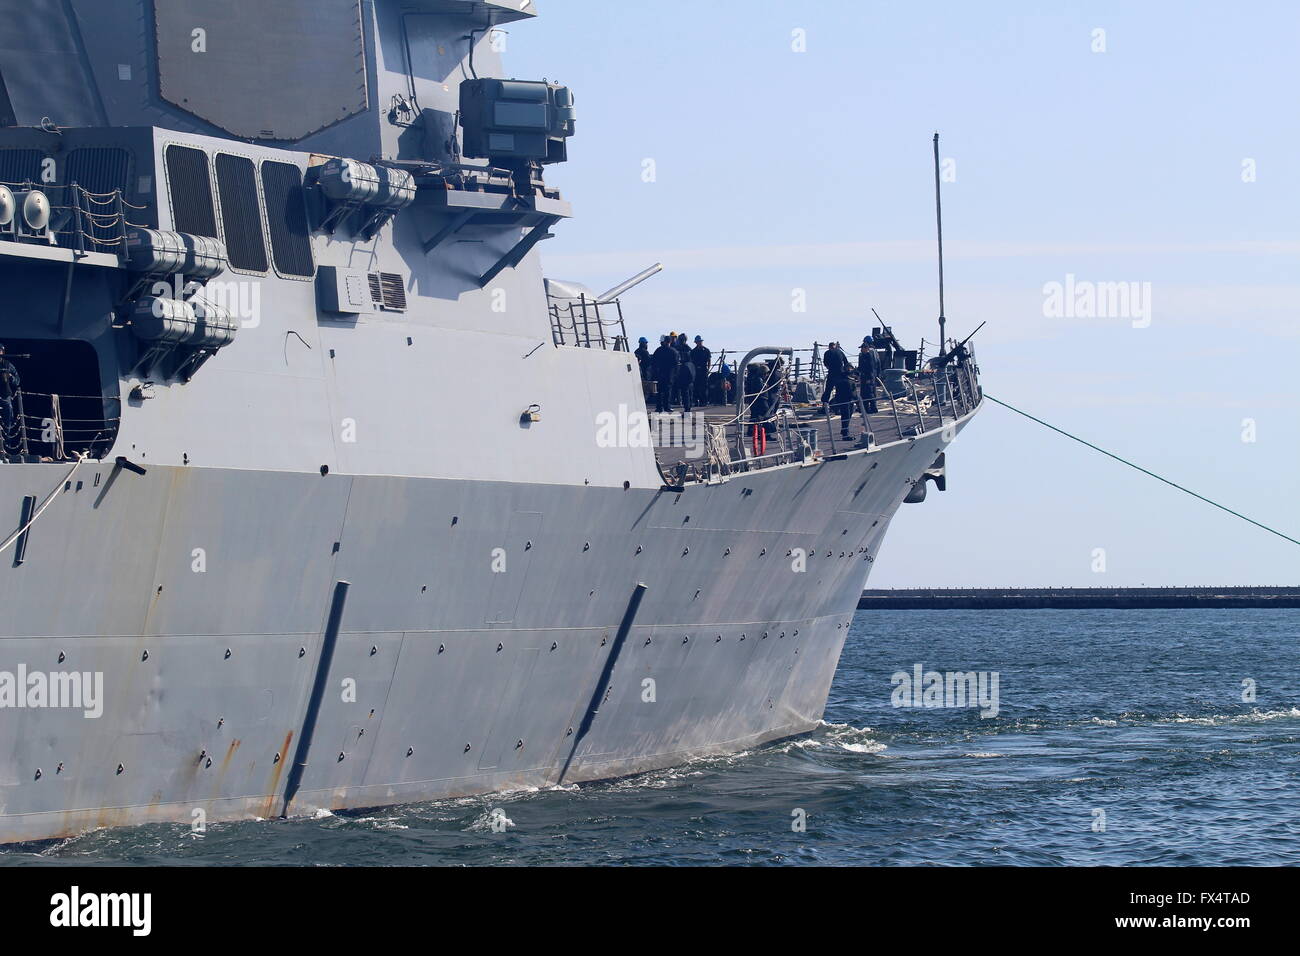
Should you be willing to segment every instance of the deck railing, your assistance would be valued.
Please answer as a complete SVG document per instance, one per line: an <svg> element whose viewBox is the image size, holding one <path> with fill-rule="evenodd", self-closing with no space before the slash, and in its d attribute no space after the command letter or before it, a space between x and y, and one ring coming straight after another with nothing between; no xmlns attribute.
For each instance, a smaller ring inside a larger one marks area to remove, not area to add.
<svg viewBox="0 0 1300 956"><path fill-rule="evenodd" d="M96 251L127 256L126 236L128 228L142 224L129 221L130 214L145 208L126 201L120 188L107 193L94 193L76 184L40 184L26 181L22 182L0 182L16 194L36 190L45 194L50 204L48 234L59 247L75 249L78 253ZM15 215L15 225L21 230L26 230L21 207ZM23 235L24 241L37 241L37 237Z"/></svg>
<svg viewBox="0 0 1300 956"><path fill-rule="evenodd" d="M47 461L67 461L88 457L102 457L111 447L118 431L121 416L108 414L109 409L118 410L119 400L100 396L65 395L19 390L12 394L12 409L4 397L0 395L0 462Z"/></svg>
<svg viewBox="0 0 1300 956"><path fill-rule="evenodd" d="M581 295L577 300L569 300L566 304L552 303L549 307L554 345L561 346L610 349L617 351L629 351L628 343L620 299L615 299L602 302ZM602 305L606 309L602 316Z"/></svg>

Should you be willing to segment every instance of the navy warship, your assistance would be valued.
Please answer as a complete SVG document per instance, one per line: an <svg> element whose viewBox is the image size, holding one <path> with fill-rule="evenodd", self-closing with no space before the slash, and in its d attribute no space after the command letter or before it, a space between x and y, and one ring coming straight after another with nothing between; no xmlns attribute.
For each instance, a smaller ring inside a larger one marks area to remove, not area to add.
<svg viewBox="0 0 1300 956"><path fill-rule="evenodd" d="M935 357L886 347L878 386L827 402L821 352L762 345L710 370L703 405L689 414L653 414L623 318L623 296L653 269L605 293L543 274L539 246L573 211L543 173L565 159L576 126L574 93L556 81L508 79L495 41L499 27L537 14L529 0L2 0L0 21L0 345L0 842L45 840L109 826L264 818L366 808L626 776L804 733L817 726L858 599L895 512L945 484L944 449L983 404L973 352L941 334ZM491 355L492 381L444 357Z"/></svg>

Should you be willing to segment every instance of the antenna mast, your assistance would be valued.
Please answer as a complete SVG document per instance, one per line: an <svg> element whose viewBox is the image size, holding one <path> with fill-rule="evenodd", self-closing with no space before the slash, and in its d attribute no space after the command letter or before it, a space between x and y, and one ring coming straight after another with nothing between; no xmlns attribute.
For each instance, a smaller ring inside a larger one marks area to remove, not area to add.
<svg viewBox="0 0 1300 956"><path fill-rule="evenodd" d="M941 354L946 347L945 328L943 270L942 226L940 186L939 135L937 131L933 137L937 226L938 246L939 302L939 349Z"/></svg>

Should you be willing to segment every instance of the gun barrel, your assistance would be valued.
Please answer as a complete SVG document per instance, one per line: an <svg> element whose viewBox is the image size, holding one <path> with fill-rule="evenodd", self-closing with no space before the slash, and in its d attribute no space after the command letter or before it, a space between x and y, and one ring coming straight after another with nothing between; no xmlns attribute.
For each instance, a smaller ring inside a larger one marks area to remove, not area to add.
<svg viewBox="0 0 1300 956"><path fill-rule="evenodd" d="M597 304L602 305L610 303L627 291L662 271L663 267L661 263L657 263L598 296Z"/></svg>
<svg viewBox="0 0 1300 956"><path fill-rule="evenodd" d="M987 324L987 320L980 323L981 324L960 343L961 345L965 345L975 334Z"/></svg>

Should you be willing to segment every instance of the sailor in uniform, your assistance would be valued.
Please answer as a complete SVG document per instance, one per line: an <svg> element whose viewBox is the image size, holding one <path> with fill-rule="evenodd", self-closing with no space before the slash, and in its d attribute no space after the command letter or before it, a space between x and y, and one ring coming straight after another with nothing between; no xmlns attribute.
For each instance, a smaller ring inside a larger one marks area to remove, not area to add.
<svg viewBox="0 0 1300 956"><path fill-rule="evenodd" d="M697 405L707 405L709 368L711 364L711 351L704 346L702 336L695 335L695 346L690 352L691 361L694 365L696 397Z"/></svg>
<svg viewBox="0 0 1300 956"><path fill-rule="evenodd" d="M639 338L639 344L634 354L638 362L640 375L642 382L651 380L651 355L648 348L648 339L644 336Z"/></svg>
<svg viewBox="0 0 1300 956"><path fill-rule="evenodd" d="M678 365L675 373L677 389L684 413L691 413L695 394L695 381L696 369L693 363L688 359Z"/></svg>
<svg viewBox="0 0 1300 956"><path fill-rule="evenodd" d="M680 362L678 352L670 342L670 336L662 336L660 345L652 355L652 364L657 387L656 398L656 411L662 413L672 411L672 395L677 367Z"/></svg>
<svg viewBox="0 0 1300 956"><path fill-rule="evenodd" d="M831 412L840 414L841 419L841 435L846 441L849 437L849 423L853 414L854 392L849 373L851 365L838 343L831 343L827 350L824 360L828 372L826 385L823 395L823 401L830 405Z"/></svg>
<svg viewBox="0 0 1300 956"><path fill-rule="evenodd" d="M877 380L879 376L879 358L874 348L874 343L871 336L866 336L863 340L860 350L858 367L861 396L865 404L866 411L870 414L878 412L877 401Z"/></svg>

